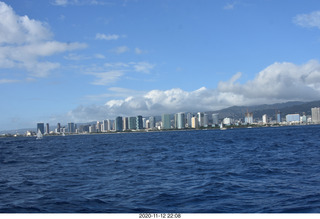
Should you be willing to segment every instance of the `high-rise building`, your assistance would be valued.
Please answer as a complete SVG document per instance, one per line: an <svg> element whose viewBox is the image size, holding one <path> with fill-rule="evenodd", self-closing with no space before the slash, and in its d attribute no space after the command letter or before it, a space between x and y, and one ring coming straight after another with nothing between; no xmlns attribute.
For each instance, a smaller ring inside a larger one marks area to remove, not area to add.
<svg viewBox="0 0 320 219"><path fill-rule="evenodd" d="M156 120L154 116L150 116L152 117L149 117L149 128L152 129L156 127Z"/></svg>
<svg viewBox="0 0 320 219"><path fill-rule="evenodd" d="M93 125L89 126L89 132L91 133L95 133L97 131L96 126L96 124L91 124Z"/></svg>
<svg viewBox="0 0 320 219"><path fill-rule="evenodd" d="M128 117L124 117L126 118L123 118L123 129L124 131L128 129Z"/></svg>
<svg viewBox="0 0 320 219"><path fill-rule="evenodd" d="M73 123L68 123L68 132L71 133L75 133L75 124Z"/></svg>
<svg viewBox="0 0 320 219"><path fill-rule="evenodd" d="M262 122L263 124L267 124L267 115L265 113L262 117Z"/></svg>
<svg viewBox="0 0 320 219"><path fill-rule="evenodd" d="M216 114L212 114L212 124L214 125L218 125L219 123L218 116L217 112Z"/></svg>
<svg viewBox="0 0 320 219"><path fill-rule="evenodd" d="M178 115L176 114L174 114L174 128L176 128L177 130L178 126Z"/></svg>
<svg viewBox="0 0 320 219"><path fill-rule="evenodd" d="M115 131L122 131L123 129L123 123L122 118L123 117L119 116L117 118L116 116L115 123Z"/></svg>
<svg viewBox="0 0 320 219"><path fill-rule="evenodd" d="M37 133L39 129L41 133L44 134L44 123L37 123Z"/></svg>
<svg viewBox="0 0 320 219"><path fill-rule="evenodd" d="M245 113L245 123L248 124L252 124L253 122L253 114L254 113L249 112Z"/></svg>
<svg viewBox="0 0 320 219"><path fill-rule="evenodd" d="M277 123L281 123L281 115L280 111L277 111L276 114L276 121Z"/></svg>
<svg viewBox="0 0 320 219"><path fill-rule="evenodd" d="M203 127L208 127L209 119L208 120L208 116L205 112L204 114L203 119Z"/></svg>
<svg viewBox="0 0 320 219"><path fill-rule="evenodd" d="M176 114L177 118L177 129L184 129L185 127L185 114L181 112Z"/></svg>
<svg viewBox="0 0 320 219"><path fill-rule="evenodd" d="M49 123L46 123L46 134L49 134L50 132L49 127Z"/></svg>
<svg viewBox="0 0 320 219"><path fill-rule="evenodd" d="M60 123L57 123L57 133L60 133L61 131L61 127Z"/></svg>
<svg viewBox="0 0 320 219"><path fill-rule="evenodd" d="M143 120L142 115L141 117L140 115L136 117L136 125L138 130L144 129L143 128Z"/></svg>
<svg viewBox="0 0 320 219"><path fill-rule="evenodd" d="M102 132L107 132L108 130L108 120L103 120L102 127Z"/></svg>
<svg viewBox="0 0 320 219"><path fill-rule="evenodd" d="M162 129L171 129L170 114L163 114L162 117Z"/></svg>
<svg viewBox="0 0 320 219"><path fill-rule="evenodd" d="M196 129L199 128L198 121L199 121L197 117L192 117L191 122L191 127Z"/></svg>
<svg viewBox="0 0 320 219"><path fill-rule="evenodd" d="M99 134L102 130L102 123L99 121L98 120L96 126L96 130Z"/></svg>
<svg viewBox="0 0 320 219"><path fill-rule="evenodd" d="M108 123L107 128L107 130L110 131L113 129L113 120L111 120L107 119L107 125Z"/></svg>
<svg viewBox="0 0 320 219"><path fill-rule="evenodd" d="M318 124L319 122L320 124L320 107L313 107L315 108L311 108L311 113L312 123Z"/></svg>
<svg viewBox="0 0 320 219"><path fill-rule="evenodd" d="M146 118L142 118L143 129L147 128L146 127L146 120L147 122Z"/></svg>
<svg viewBox="0 0 320 219"><path fill-rule="evenodd" d="M204 113L200 112L197 113L198 123L199 127L203 127L204 125Z"/></svg>
<svg viewBox="0 0 320 219"><path fill-rule="evenodd" d="M134 130L137 129L136 121L136 117L129 117L128 122L128 127L130 130Z"/></svg>
<svg viewBox="0 0 320 219"><path fill-rule="evenodd" d="M187 119L186 124L188 128L191 128L192 126L192 120L191 122L192 118L192 114L191 113L187 113L187 117L186 115Z"/></svg>

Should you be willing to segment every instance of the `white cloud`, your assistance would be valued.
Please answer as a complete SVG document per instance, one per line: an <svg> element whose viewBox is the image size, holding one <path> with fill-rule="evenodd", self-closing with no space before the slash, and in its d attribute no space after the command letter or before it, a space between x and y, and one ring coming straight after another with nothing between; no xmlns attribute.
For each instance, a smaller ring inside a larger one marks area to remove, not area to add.
<svg viewBox="0 0 320 219"><path fill-rule="evenodd" d="M241 78L242 73L237 73L228 81L220 82L216 89L210 89L203 87L193 91L187 91L177 88L166 90L152 90L148 92L136 92L120 88L114 88L110 90L123 95L113 96L121 99L112 98L108 100L104 106L97 106L81 107L69 112L76 118L89 117L92 119L114 118L119 115L124 116L141 115L145 116L154 115L161 115L162 113L191 112L216 110L235 105L244 105L267 104L289 101L307 101L318 100L320 97L320 63L314 59L301 65L285 62L272 64L258 73L254 79L241 84L237 81ZM97 113L95 118L93 114L91 114L91 110ZM104 96L107 98L113 97L111 96Z"/></svg>
<svg viewBox="0 0 320 219"><path fill-rule="evenodd" d="M96 77L96 80L92 82L92 84L97 85L108 85L115 82L121 78L122 75L123 77L124 72L120 70L111 70L111 71L95 73L87 73L93 75Z"/></svg>
<svg viewBox="0 0 320 219"><path fill-rule="evenodd" d="M18 68L26 70L31 73L28 73L35 77L45 77L53 70L59 67L60 63L55 63L44 61L39 62L38 58L49 56L67 51L85 48L87 46L82 43L64 43L52 40L53 35L46 24L29 18L28 16L22 16L16 15L12 8L4 3L0 1L0 68Z"/></svg>
<svg viewBox="0 0 320 219"><path fill-rule="evenodd" d="M52 3L55 5L60 6L65 6L70 2L67 0L56 0Z"/></svg>
<svg viewBox="0 0 320 219"><path fill-rule="evenodd" d="M113 63L105 63L103 67L99 69L88 69L86 74L92 75L96 77L96 80L91 84L98 85L109 85L121 79L127 72L134 73L140 73L149 74L151 71L155 66L156 65L146 62L131 62L127 63L121 62L117 62Z"/></svg>
<svg viewBox="0 0 320 219"><path fill-rule="evenodd" d="M105 35L106 34L97 33L95 38L101 40L116 40L120 38L120 36L115 34L111 34Z"/></svg>
<svg viewBox="0 0 320 219"><path fill-rule="evenodd" d="M20 80L5 79L0 79L0 84L14 83L20 82Z"/></svg>
<svg viewBox="0 0 320 219"><path fill-rule="evenodd" d="M129 51L130 49L126 46L122 46L115 48L110 51L113 52L117 54L121 54Z"/></svg>
<svg viewBox="0 0 320 219"><path fill-rule="evenodd" d="M104 5L109 3L104 1L90 0L54 0L52 4L58 6L77 5L75 6L90 5Z"/></svg>
<svg viewBox="0 0 320 219"><path fill-rule="evenodd" d="M298 25L304 27L316 27L320 29L320 11L315 11L308 14L300 14L294 17L293 22Z"/></svg>
<svg viewBox="0 0 320 219"><path fill-rule="evenodd" d="M319 99L320 89L320 66L319 62L315 60L312 60L307 63L299 66L295 64L286 62L280 63L275 63L258 73L254 79L243 84L236 83L236 81L240 76L238 73L233 79L228 82L220 82L218 86L219 93L228 93L248 104L268 102L274 102L292 100L302 100L300 101Z"/></svg>
<svg viewBox="0 0 320 219"><path fill-rule="evenodd" d="M150 73L150 71L156 66L153 64L151 64L147 62L139 62L137 63L132 63L134 68L136 72L149 73Z"/></svg>
<svg viewBox="0 0 320 219"><path fill-rule="evenodd" d="M106 57L102 54L95 54L94 57L98 59L105 59Z"/></svg>
<svg viewBox="0 0 320 219"><path fill-rule="evenodd" d="M143 50L139 48L135 48L135 53L138 55L145 54L149 52L147 50Z"/></svg>
<svg viewBox="0 0 320 219"><path fill-rule="evenodd" d="M228 3L222 8L226 10L230 10L234 9L234 8L237 3L235 2L231 2L233 3Z"/></svg>

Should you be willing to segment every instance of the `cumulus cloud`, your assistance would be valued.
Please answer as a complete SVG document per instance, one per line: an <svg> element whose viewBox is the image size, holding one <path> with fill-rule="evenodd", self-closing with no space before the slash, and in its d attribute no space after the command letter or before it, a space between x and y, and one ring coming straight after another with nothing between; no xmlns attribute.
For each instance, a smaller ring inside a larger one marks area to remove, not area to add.
<svg viewBox="0 0 320 219"><path fill-rule="evenodd" d="M127 94L127 96L119 95L120 99L110 99L102 107L97 105L86 107L82 106L70 112L74 118L90 118L96 120L106 118L114 118L119 115L124 116L130 116L141 115L145 116L154 115L160 115L164 113L189 112L206 111L216 110L235 105L244 105L267 104L289 101L310 101L320 99L320 63L316 60L312 60L302 65L286 62L272 64L258 73L255 78L242 84L238 82L242 75L239 71L227 81L221 81L216 89L210 89L203 87L193 91L187 91L177 88L166 90L152 90L148 92L141 92L134 95ZM125 92L125 89L115 88L113 92Z"/></svg>
<svg viewBox="0 0 320 219"><path fill-rule="evenodd" d="M47 24L36 20L31 19L27 16L18 16L11 7L0 1L0 68L18 68L27 70L33 77L45 77L53 70L59 67L59 63L48 62L44 61L40 62L38 59L67 51L85 48L87 46L82 43L64 43L52 40L53 35L49 29Z"/></svg>
<svg viewBox="0 0 320 219"><path fill-rule="evenodd" d="M254 79L243 84L235 83L240 76L239 74L238 74L228 82L220 82L218 86L219 93L225 93L232 94L235 98L250 104L256 103L284 101L289 100L312 100L320 98L320 66L319 62L315 60L311 60L305 64L301 65L286 62L280 63L275 63L258 73L258 74Z"/></svg>
<svg viewBox="0 0 320 219"><path fill-rule="evenodd" d="M315 11L308 14L300 14L296 16L293 18L293 22L298 25L304 27L316 27L320 29L320 11Z"/></svg>

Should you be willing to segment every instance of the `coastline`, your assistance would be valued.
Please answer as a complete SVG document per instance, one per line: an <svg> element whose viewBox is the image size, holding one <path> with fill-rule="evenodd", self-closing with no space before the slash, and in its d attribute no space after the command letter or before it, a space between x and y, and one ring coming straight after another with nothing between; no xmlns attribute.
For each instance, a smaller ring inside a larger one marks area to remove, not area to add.
<svg viewBox="0 0 320 219"><path fill-rule="evenodd" d="M59 137L73 136L84 135L95 135L114 134L118 134L139 133L150 133L150 132L154 133L158 132L189 131L201 131L214 130L221 131L220 127L202 127L196 129L192 128L176 129L162 129L152 130L148 129L136 130L114 131L102 132L97 132L87 133L89 132L81 133L63 133L66 135L64 136L61 134L44 134L44 137L50 137L48 136ZM287 127L298 126L315 126L320 124L285 124L269 125L249 124L247 125L235 125L225 126L226 129L223 130L224 131L236 129L240 129L263 128ZM7 133L9 134L4 134L0 135L0 138L9 138L25 137L32 138L37 136L35 135L28 136L25 134L11 134Z"/></svg>

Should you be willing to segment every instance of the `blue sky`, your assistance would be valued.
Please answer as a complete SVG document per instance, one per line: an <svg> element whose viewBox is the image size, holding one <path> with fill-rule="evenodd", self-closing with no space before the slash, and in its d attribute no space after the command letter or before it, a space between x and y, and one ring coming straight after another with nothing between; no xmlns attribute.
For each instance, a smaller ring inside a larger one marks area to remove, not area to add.
<svg viewBox="0 0 320 219"><path fill-rule="evenodd" d="M141 115L146 116L189 111L204 111L215 110L234 105L268 104L295 100L306 101L320 99L320 1L264 0L251 1L205 0L105 0L1 0L0 5L0 89L1 93L0 122L0 130L34 127L38 121L53 124L57 123L82 122L106 119L114 119L116 115L127 116Z"/></svg>

